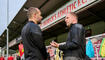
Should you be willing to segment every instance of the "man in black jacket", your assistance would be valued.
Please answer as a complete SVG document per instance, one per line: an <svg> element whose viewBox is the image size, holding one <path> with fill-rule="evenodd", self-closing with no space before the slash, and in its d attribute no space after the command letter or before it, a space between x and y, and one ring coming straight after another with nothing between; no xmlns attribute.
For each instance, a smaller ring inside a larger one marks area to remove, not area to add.
<svg viewBox="0 0 105 60"><path fill-rule="evenodd" d="M85 51L85 42L86 44L85 39L85 31L82 25L77 23L78 22L78 18L76 14L74 12L70 12L70 13L66 15L65 21L67 26L69 27L69 31L67 40L65 44L61 45L57 44L59 43L54 42L50 43L53 47L57 47L58 48L64 52L64 60L85 60L85 54L86 56Z"/></svg>
<svg viewBox="0 0 105 60"><path fill-rule="evenodd" d="M39 24L42 18L41 13L39 9L34 7L30 7L27 12L28 17L28 21L29 21L23 28L21 34L23 42L24 49L25 59L26 60L47 60L47 53L43 38L42 37L42 33L40 27L38 26L38 22Z"/></svg>

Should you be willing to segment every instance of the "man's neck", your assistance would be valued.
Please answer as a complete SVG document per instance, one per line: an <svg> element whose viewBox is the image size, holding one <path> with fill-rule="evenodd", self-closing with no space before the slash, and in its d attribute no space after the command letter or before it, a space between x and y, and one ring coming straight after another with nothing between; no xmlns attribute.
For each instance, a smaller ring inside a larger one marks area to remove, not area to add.
<svg viewBox="0 0 105 60"><path fill-rule="evenodd" d="M37 24L36 20L32 19L29 19L29 21L31 21L35 23L36 24Z"/></svg>
<svg viewBox="0 0 105 60"><path fill-rule="evenodd" d="M72 24L77 24L77 22L73 22Z"/></svg>

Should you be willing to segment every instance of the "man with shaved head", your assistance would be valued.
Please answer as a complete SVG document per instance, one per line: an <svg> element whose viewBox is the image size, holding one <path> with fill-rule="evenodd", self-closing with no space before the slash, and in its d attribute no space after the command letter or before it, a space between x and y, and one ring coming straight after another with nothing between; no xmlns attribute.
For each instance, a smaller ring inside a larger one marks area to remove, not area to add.
<svg viewBox="0 0 105 60"><path fill-rule="evenodd" d="M47 60L47 53L43 38L42 37L42 33L40 27L38 25L41 21L42 18L41 13L39 9L34 7L30 7L27 12L28 19L28 23L23 27L21 34L23 42L24 50L25 60Z"/></svg>
<svg viewBox="0 0 105 60"><path fill-rule="evenodd" d="M64 60L85 60L85 54L86 56L85 51L85 42L86 44L85 39L85 31L82 25L78 23L78 19L77 15L73 12L71 12L67 14L65 20L66 24L69 29L68 37L66 43L62 45L57 44L59 43L53 42L51 44L52 46L58 48L64 52Z"/></svg>

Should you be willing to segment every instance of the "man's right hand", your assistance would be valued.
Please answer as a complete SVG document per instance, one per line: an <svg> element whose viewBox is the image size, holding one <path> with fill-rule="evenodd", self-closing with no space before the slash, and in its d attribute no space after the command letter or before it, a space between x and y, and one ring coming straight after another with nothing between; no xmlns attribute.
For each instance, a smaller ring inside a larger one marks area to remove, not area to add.
<svg viewBox="0 0 105 60"><path fill-rule="evenodd" d="M59 44L53 41L54 42L49 43L52 44L50 45L56 48L60 47L59 46Z"/></svg>

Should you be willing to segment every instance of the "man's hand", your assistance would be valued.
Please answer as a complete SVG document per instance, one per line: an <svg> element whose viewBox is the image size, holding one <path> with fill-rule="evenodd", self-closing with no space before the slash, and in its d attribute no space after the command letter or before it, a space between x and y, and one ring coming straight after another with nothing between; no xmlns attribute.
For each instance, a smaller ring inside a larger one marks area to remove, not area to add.
<svg viewBox="0 0 105 60"><path fill-rule="evenodd" d="M51 42L50 44L52 44L50 45L56 48L60 47L59 46L59 44L55 42Z"/></svg>

